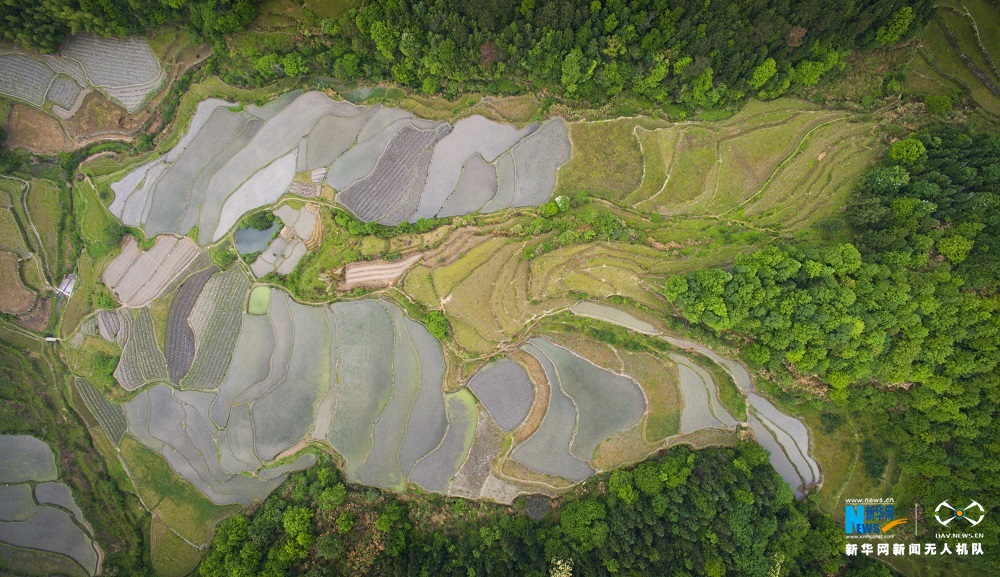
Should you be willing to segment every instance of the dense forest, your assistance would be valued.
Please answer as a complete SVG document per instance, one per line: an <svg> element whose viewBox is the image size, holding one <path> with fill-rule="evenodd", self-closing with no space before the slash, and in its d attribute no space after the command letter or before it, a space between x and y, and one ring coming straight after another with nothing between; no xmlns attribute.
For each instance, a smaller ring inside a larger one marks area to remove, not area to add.
<svg viewBox="0 0 1000 577"><path fill-rule="evenodd" d="M809 503L794 500L790 487L770 468L766 451L751 442L733 448L717 448L694 452L685 447L675 448L662 457L588 482L554 513L542 502L514 508L439 497L408 499L374 489L343 485L338 471L327 458L308 470L295 474L252 515L238 515L222 522L199 572L204 577L235 575L282 576L292 572L313 577L343 575L415 576L552 575L721 575L766 576L778 565L791 576L828 574L843 569L844 576L889 577L888 569L873 562L845 568L843 529Z"/></svg>
<svg viewBox="0 0 1000 577"><path fill-rule="evenodd" d="M893 144L883 162L866 174L846 212L855 242L821 250L771 247L737 259L732 267L703 270L669 279L664 292L689 321L714 329L718 334L751 339L743 348L743 358L777 374L815 375L830 386L829 397L859 412L873 415L883 439L897 446L909 496L926 503L975 498L988 508L1000 507L1000 435L994 422L1000 397L1000 297L1000 134L974 134L962 126L944 125L926 129ZM996 519L986 518L991 527L983 532L996 544Z"/></svg>
<svg viewBox="0 0 1000 577"><path fill-rule="evenodd" d="M191 30L206 38L216 38L243 29L253 21L257 14L258 0L49 0L42 2L27 2L20 0L0 0L0 37L16 43L26 49L54 52L69 35L85 31L106 36L123 36L137 34L168 23L181 22L188 24Z"/></svg>
<svg viewBox="0 0 1000 577"><path fill-rule="evenodd" d="M323 25L323 34L307 39L297 52L281 55L251 46L243 56L245 63L221 71L229 81L242 84L263 84L283 74L291 76L307 71L344 79L393 82L426 93L456 94L471 90L510 94L519 90L542 91L598 105L617 95L631 96L647 104L674 105L682 109L709 108L743 100L749 94L766 99L776 98L796 86L812 86L828 71L843 68L847 52L856 48L870 49L893 44L921 29L932 11L932 1L871 0L859 1L706 2L702 0L619 0L584 2L569 0L446 0L411 2L372 0Z"/></svg>

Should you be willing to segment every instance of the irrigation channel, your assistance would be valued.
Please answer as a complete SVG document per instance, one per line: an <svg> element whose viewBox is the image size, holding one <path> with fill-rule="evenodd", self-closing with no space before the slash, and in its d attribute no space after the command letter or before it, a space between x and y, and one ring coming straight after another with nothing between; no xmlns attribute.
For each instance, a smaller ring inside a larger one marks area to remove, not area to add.
<svg viewBox="0 0 1000 577"><path fill-rule="evenodd" d="M769 451L771 465L792 487L797 497L803 496L808 489L822 481L819 466L809 453L809 431L799 420L783 413L771 402L757 393L749 372L739 361L723 357L710 348L695 342L663 334L655 327L619 309L590 302L581 302L570 308L571 312L615 324L644 334L658 336L676 347L707 357L728 372L748 403L748 425L754 433L758 443ZM689 433L702 428L734 428L737 421L719 401L716 384L711 374L687 356L675 353L669 356L677 364L683 405L681 417L681 434Z"/></svg>

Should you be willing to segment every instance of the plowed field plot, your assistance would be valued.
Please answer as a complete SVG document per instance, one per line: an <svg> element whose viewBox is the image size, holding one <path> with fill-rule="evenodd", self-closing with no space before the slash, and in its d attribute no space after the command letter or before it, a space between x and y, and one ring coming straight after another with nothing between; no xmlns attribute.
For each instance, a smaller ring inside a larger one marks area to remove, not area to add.
<svg viewBox="0 0 1000 577"><path fill-rule="evenodd" d="M46 96L46 98L54 104L66 109L70 109L75 102L81 90L81 86L74 80L70 77L65 75L57 75L53 81Z"/></svg>
<svg viewBox="0 0 1000 577"><path fill-rule="evenodd" d="M188 316L196 345L194 358L190 370L181 383L186 388L208 389L217 387L223 380L239 335L244 304L249 287L249 280L239 267L232 267L227 271L218 273L206 282Z"/></svg>
<svg viewBox="0 0 1000 577"><path fill-rule="evenodd" d="M128 236L123 243L121 253L108 265L103 274L102 279L123 304L134 307L146 306L156 298L175 280L182 274L198 255L199 249L190 239L171 236L161 236L149 251L143 253L132 236Z"/></svg>
<svg viewBox="0 0 1000 577"><path fill-rule="evenodd" d="M390 226L406 220L416 211L426 178L433 146L447 132L447 127L430 130L419 130L411 126L405 126L394 136L370 175L347 188L338 196L338 200L359 218L365 221L376 221Z"/></svg>
<svg viewBox="0 0 1000 577"><path fill-rule="evenodd" d="M471 379L469 386L493 417L498 425L508 432L514 430L527 416L534 401L534 385L530 380L526 370L517 363L509 359L503 359L485 367Z"/></svg>
<svg viewBox="0 0 1000 577"><path fill-rule="evenodd" d="M123 408L119 405L108 401L88 380L77 378L74 383L88 409L95 417L113 443L119 444L127 426L127 422Z"/></svg>
<svg viewBox="0 0 1000 577"><path fill-rule="evenodd" d="M64 109L71 109L83 85L89 85L105 93L131 113L135 113L162 84L166 76L145 38L127 38L101 37L88 34L74 34L64 43L56 55L41 55L16 52L0 55L0 92L41 107L46 99Z"/></svg>
<svg viewBox="0 0 1000 577"><path fill-rule="evenodd" d="M379 261L350 263L345 268L344 281L338 286L338 290L349 291L359 287L379 287L390 286L396 283L410 267L422 258L422 254L416 254L394 262Z"/></svg>
<svg viewBox="0 0 1000 577"><path fill-rule="evenodd" d="M195 336L188 319L205 285L214 273L216 269L212 267L191 275L181 286L176 297L170 305L164 348L164 352L171 382L179 384L190 368L195 356Z"/></svg>
<svg viewBox="0 0 1000 577"><path fill-rule="evenodd" d="M170 152L124 175L112 186L116 196L110 210L126 224L143 228L149 236L163 233L188 234L193 227L199 227L198 243L206 244L223 237L245 212L274 203L292 188L295 171L310 171L339 191L338 201L364 220L374 220L391 225L446 213L452 215L544 203L551 195L557 168L570 157L566 124L560 118L520 130L476 116L459 121L454 132L447 123L420 119L405 110L359 106L333 101L317 91L292 96L272 114L259 114L250 105L239 112L226 108L227 103L214 99L201 102L187 133ZM508 185L501 194L497 192L500 181ZM503 159L505 170L499 171L494 166Z"/></svg>
<svg viewBox="0 0 1000 577"><path fill-rule="evenodd" d="M122 347L122 354L118 365L114 372L114 377L124 389L130 391L135 390L148 383L167 380L167 370L166 363L156 341L155 331L148 309L143 308L132 311L124 308L118 311L121 328L118 334L118 342Z"/></svg>
<svg viewBox="0 0 1000 577"><path fill-rule="evenodd" d="M0 251L0 312L17 315L28 312L35 303L36 295L22 283L20 273L20 264L17 256L10 252Z"/></svg>
<svg viewBox="0 0 1000 577"><path fill-rule="evenodd" d="M127 38L101 37L84 34L78 34L71 37L61 49L61 55L79 62L91 83L119 102L130 112L134 112L140 108L147 96L160 87L165 75L145 38Z"/></svg>
<svg viewBox="0 0 1000 577"><path fill-rule="evenodd" d="M35 59L23 54L0 54L0 93L25 101L36 106L43 106L46 92L55 75L51 68Z"/></svg>

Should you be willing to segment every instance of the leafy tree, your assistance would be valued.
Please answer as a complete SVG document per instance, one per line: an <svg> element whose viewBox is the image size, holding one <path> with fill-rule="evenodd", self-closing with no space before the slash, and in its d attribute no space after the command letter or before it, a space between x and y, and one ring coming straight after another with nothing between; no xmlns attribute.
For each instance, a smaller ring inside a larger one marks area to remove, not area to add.
<svg viewBox="0 0 1000 577"><path fill-rule="evenodd" d="M889 158L901 164L909 165L914 163L924 157L926 150L922 142L915 138L907 138L893 143L889 150Z"/></svg>
<svg viewBox="0 0 1000 577"><path fill-rule="evenodd" d="M777 72L777 66L774 58L767 58L765 61L755 68L748 82L748 86L753 90L757 90L763 87Z"/></svg>
<svg viewBox="0 0 1000 577"><path fill-rule="evenodd" d="M876 35L876 40L879 44L886 45L896 44L909 29L914 19L914 15L913 8L909 6L904 6L895 12L888 23L884 26L878 28Z"/></svg>
<svg viewBox="0 0 1000 577"><path fill-rule="evenodd" d="M324 489L319 496L318 501L319 508L323 510L331 510L341 505L346 499L347 493L346 488L343 484L337 483L334 486Z"/></svg>
<svg viewBox="0 0 1000 577"><path fill-rule="evenodd" d="M290 77L300 76L307 73L308 69L301 54L292 52L285 55L281 58L281 63L285 76Z"/></svg>
<svg viewBox="0 0 1000 577"><path fill-rule="evenodd" d="M445 340L451 335L451 326L449 321L442 311L438 310L433 310L426 314L423 320L432 336L439 340Z"/></svg>

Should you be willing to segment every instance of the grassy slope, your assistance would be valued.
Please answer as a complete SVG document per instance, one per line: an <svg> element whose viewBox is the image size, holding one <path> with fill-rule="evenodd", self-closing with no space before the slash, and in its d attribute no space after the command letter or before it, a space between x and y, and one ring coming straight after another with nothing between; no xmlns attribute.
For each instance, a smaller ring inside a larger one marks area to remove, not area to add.
<svg viewBox="0 0 1000 577"><path fill-rule="evenodd" d="M50 445L56 453L61 479L69 485L86 518L95 529L97 539L106 555L105 569L118 565L122 574L127 574L141 562L143 546L142 535L137 529L145 514L137 500L120 490L115 470L106 466L100 443L88 434L86 421L78 417L64 366L51 347L38 340L27 338L3 322L0 326L0 434L33 434Z"/></svg>
<svg viewBox="0 0 1000 577"><path fill-rule="evenodd" d="M176 475L164 459L158 454L144 447L127 435L121 443L121 454L135 483L144 504L156 516L186 539L197 544L207 543L217 522L238 511L240 506L220 507L211 502L192 484Z"/></svg>
<svg viewBox="0 0 1000 577"><path fill-rule="evenodd" d="M964 95L980 108L979 113L985 116L988 121L995 122L1000 116L1000 97L993 93L972 70L977 69L995 87L1000 85L1000 78L994 70L1000 54L1000 21L996 17L995 8L990 7L984 0L949 0L942 3L935 16L922 35L917 53L910 63L906 81L906 90L918 97L941 95L954 97ZM953 35L951 43L948 38L948 30ZM964 62L960 55L964 55L968 60ZM975 33L978 28L978 41Z"/></svg>

